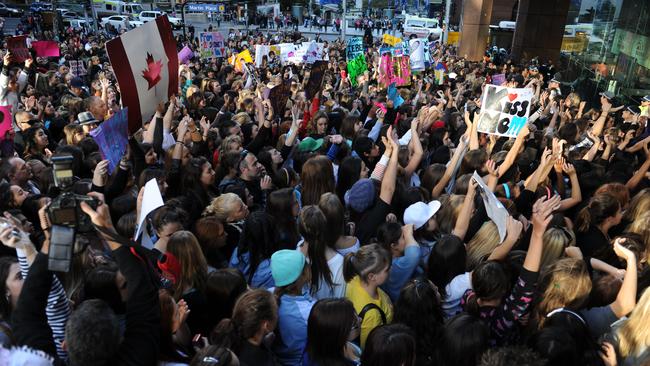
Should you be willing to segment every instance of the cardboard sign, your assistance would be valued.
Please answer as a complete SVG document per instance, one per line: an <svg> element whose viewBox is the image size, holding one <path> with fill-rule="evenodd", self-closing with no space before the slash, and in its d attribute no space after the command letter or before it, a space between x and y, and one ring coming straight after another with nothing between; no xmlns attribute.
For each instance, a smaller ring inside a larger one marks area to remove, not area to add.
<svg viewBox="0 0 650 366"><path fill-rule="evenodd" d="M204 32L199 34L200 54L201 58L210 58L215 57L219 58L224 57L226 52L225 45L224 37L218 32Z"/></svg>
<svg viewBox="0 0 650 366"><path fill-rule="evenodd" d="M394 46L399 43L402 42L401 38L393 36L388 34L384 34L382 38L382 42L390 46Z"/></svg>
<svg viewBox="0 0 650 366"><path fill-rule="evenodd" d="M404 103L404 100L398 92L395 83L391 83L393 84L390 84L387 90L387 96L389 100L393 101L393 104L394 108L398 108L400 106Z"/></svg>
<svg viewBox="0 0 650 366"><path fill-rule="evenodd" d="M60 55L59 44L55 41L35 41L31 43L33 51L34 49L36 57L59 57Z"/></svg>
<svg viewBox="0 0 650 366"><path fill-rule="evenodd" d="M98 145L103 160L108 160L108 170L111 174L119 164L120 160L127 148L128 144L128 116L127 107L116 113L107 121L101 124L95 129L90 132L90 134Z"/></svg>
<svg viewBox="0 0 650 366"><path fill-rule="evenodd" d="M420 39L412 39L409 42L410 59L411 67L411 71L420 71L425 69L425 44L424 40Z"/></svg>
<svg viewBox="0 0 650 366"><path fill-rule="evenodd" d="M194 55L193 51L188 47L190 46L185 46L178 54L179 62L185 64L191 59Z"/></svg>
<svg viewBox="0 0 650 366"><path fill-rule="evenodd" d="M368 69L364 54L362 53L353 59L348 61L347 65L347 69L350 79L351 84L354 88L358 83L357 78L364 73Z"/></svg>
<svg viewBox="0 0 650 366"><path fill-rule="evenodd" d="M6 39L7 48L12 54L14 62L21 63L32 57L27 47L27 41L26 43L27 36L24 35L20 36L10 37Z"/></svg>
<svg viewBox="0 0 650 366"><path fill-rule="evenodd" d="M486 85L483 92L482 98L481 109L477 130L480 132L502 136L511 137L516 137L520 130L527 124L530 111L530 106L533 95L532 89L528 88L509 88L492 85Z"/></svg>
<svg viewBox="0 0 650 366"><path fill-rule="evenodd" d="M284 116L284 114L289 96L291 95L291 82L285 79L282 83L274 87L270 90L268 98L271 102L273 109L274 116L279 117Z"/></svg>
<svg viewBox="0 0 650 366"><path fill-rule="evenodd" d="M314 97L321 87L323 78L326 70L327 70L328 64L326 61L316 61L312 66L310 72L310 76L308 81L305 87L305 93L308 100Z"/></svg>
<svg viewBox="0 0 650 366"><path fill-rule="evenodd" d="M267 61L269 61L272 55L277 58L281 52L279 45L255 45L255 64L257 67L261 67L263 62L264 56L267 56Z"/></svg>
<svg viewBox="0 0 650 366"><path fill-rule="evenodd" d="M359 55L364 53L363 40L361 37L353 37L348 40L348 42L346 50L346 54L347 60L351 60L356 58Z"/></svg>

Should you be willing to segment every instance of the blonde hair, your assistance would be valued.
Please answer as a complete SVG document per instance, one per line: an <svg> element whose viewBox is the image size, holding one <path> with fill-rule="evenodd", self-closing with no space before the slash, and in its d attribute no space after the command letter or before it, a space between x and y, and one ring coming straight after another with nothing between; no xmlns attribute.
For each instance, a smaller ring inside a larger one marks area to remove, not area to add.
<svg viewBox="0 0 650 366"><path fill-rule="evenodd" d="M220 154L225 154L231 151L230 149L230 145L234 143L239 143L240 146L242 146L242 140L240 136L238 135L231 135L222 140L222 141L220 149L221 149Z"/></svg>
<svg viewBox="0 0 650 366"><path fill-rule="evenodd" d="M626 232L640 235L643 240L643 245L648 259L650 259L650 210L649 212L645 212L636 217L636 219L627 227Z"/></svg>
<svg viewBox="0 0 650 366"><path fill-rule="evenodd" d="M650 188L645 188L639 192L633 197L629 206L625 213L624 218L626 221L631 222L635 221L638 217L647 212L650 211Z"/></svg>
<svg viewBox="0 0 650 366"><path fill-rule="evenodd" d="M559 308L566 308L572 310L578 310L587 300L591 291L592 283L585 262L581 259L565 258L556 261L547 268L543 269L538 288L541 293L539 297L540 301L534 308L533 312L533 316L539 330L543 327L547 314L552 311Z"/></svg>
<svg viewBox="0 0 650 366"><path fill-rule="evenodd" d="M193 94L198 92L200 91L199 87L195 85L190 85L186 91L186 99L189 99Z"/></svg>
<svg viewBox="0 0 650 366"><path fill-rule="evenodd" d="M467 270L470 271L477 267L481 263L485 261L499 244L499 235L497 227L491 220L483 224L479 230L466 246L468 247L467 254Z"/></svg>
<svg viewBox="0 0 650 366"><path fill-rule="evenodd" d="M551 227L544 232L543 237L543 247L542 256L540 264L540 268L545 268L564 256L565 249L570 246L575 246L575 236L572 231L561 228Z"/></svg>
<svg viewBox="0 0 650 366"><path fill-rule="evenodd" d="M240 126L251 122L252 121L249 114L245 112L241 112L232 117L232 121L236 122Z"/></svg>
<svg viewBox="0 0 650 366"><path fill-rule="evenodd" d="M74 141L76 133L83 133L83 127L77 124L69 124L65 126L64 127L63 131L64 133L67 146L68 145L78 145L76 144L79 143Z"/></svg>
<svg viewBox="0 0 650 366"><path fill-rule="evenodd" d="M618 346L619 354L623 358L631 356L638 356L650 343L650 328L648 325L650 322L650 292L647 288L643 293L637 304L627 320L616 332L619 342Z"/></svg>
<svg viewBox="0 0 650 366"><path fill-rule="evenodd" d="M232 211L238 208L243 202L237 194L233 193L226 193L219 196L212 200L211 204L207 207L205 209L202 216L214 216L224 223L226 223Z"/></svg>
<svg viewBox="0 0 650 366"><path fill-rule="evenodd" d="M441 232L447 234L451 234L453 230L461 209L465 196L463 195L457 195L455 194L441 199L441 208L439 212L436 217L436 220L439 226Z"/></svg>

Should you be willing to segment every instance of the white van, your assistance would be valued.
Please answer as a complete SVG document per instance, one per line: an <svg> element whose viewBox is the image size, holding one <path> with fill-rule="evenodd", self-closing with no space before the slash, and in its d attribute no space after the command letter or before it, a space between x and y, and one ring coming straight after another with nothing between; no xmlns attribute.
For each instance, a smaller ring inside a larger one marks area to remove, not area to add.
<svg viewBox="0 0 650 366"><path fill-rule="evenodd" d="M141 4L137 3L130 3L122 1L116 0L93 0L93 8L96 14L99 18L106 16L117 15L128 15L133 17L137 17L143 10Z"/></svg>
<svg viewBox="0 0 650 366"><path fill-rule="evenodd" d="M414 35L418 38L426 38L432 35L436 38L440 37L442 33L442 28L439 27L437 19L417 17L415 16L406 15L402 34L404 38L408 38L412 35Z"/></svg>

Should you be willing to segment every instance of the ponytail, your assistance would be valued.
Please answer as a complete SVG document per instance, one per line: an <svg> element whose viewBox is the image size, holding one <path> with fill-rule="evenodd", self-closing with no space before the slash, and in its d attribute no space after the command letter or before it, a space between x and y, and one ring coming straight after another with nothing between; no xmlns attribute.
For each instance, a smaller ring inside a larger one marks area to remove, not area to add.
<svg viewBox="0 0 650 366"><path fill-rule="evenodd" d="M239 333L237 327L231 318L227 318L221 320L212 331L209 338L210 344L215 345L233 350L239 350L241 343L241 338L238 333Z"/></svg>
<svg viewBox="0 0 650 366"><path fill-rule="evenodd" d="M580 232L587 232L591 224L590 204L582 209L581 209L578 214L576 220L577 231Z"/></svg>
<svg viewBox="0 0 650 366"><path fill-rule="evenodd" d="M350 282L355 276L359 276L362 282L367 282L369 274L379 272L391 263L391 254L385 249L378 244L372 244L361 247L356 253L348 253L344 259L343 272L344 278L346 282Z"/></svg>

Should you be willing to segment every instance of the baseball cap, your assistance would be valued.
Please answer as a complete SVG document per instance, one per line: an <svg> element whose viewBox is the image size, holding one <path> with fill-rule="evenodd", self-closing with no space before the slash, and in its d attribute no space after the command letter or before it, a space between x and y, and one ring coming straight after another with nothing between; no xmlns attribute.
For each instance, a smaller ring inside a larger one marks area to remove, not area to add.
<svg viewBox="0 0 650 366"><path fill-rule="evenodd" d="M74 77L71 81L70 83L71 87L76 88L82 88L84 84L82 79L79 77Z"/></svg>
<svg viewBox="0 0 650 366"><path fill-rule="evenodd" d="M355 211L360 213L366 210L374 202L375 190L374 184L371 179L365 178L358 181L345 193L344 198L346 204Z"/></svg>
<svg viewBox="0 0 650 366"><path fill-rule="evenodd" d="M299 152L300 151L307 151L312 152L317 150L320 149L323 144L323 139L317 139L317 140L311 137L307 137L301 141L298 147Z"/></svg>
<svg viewBox="0 0 650 366"><path fill-rule="evenodd" d="M647 95L643 97L642 100L642 101L649 102L650 102L650 95Z"/></svg>
<svg viewBox="0 0 650 366"><path fill-rule="evenodd" d="M636 115L640 114L641 111L639 107L638 106L632 105L633 106L628 106L627 109L630 112Z"/></svg>
<svg viewBox="0 0 650 366"><path fill-rule="evenodd" d="M304 255L298 250L283 249L275 252L271 257L271 273L276 286L286 286L295 282L300 276L302 274L306 259Z"/></svg>
<svg viewBox="0 0 650 366"><path fill-rule="evenodd" d="M604 97L608 99L609 100L613 99L615 95L610 91L607 91L599 93L599 95Z"/></svg>
<svg viewBox="0 0 650 366"><path fill-rule="evenodd" d="M404 223L408 225L413 223L415 231L425 225L430 218L441 208L441 204L438 200L433 200L427 204L423 202L417 202L411 205L405 210L404 215Z"/></svg>

